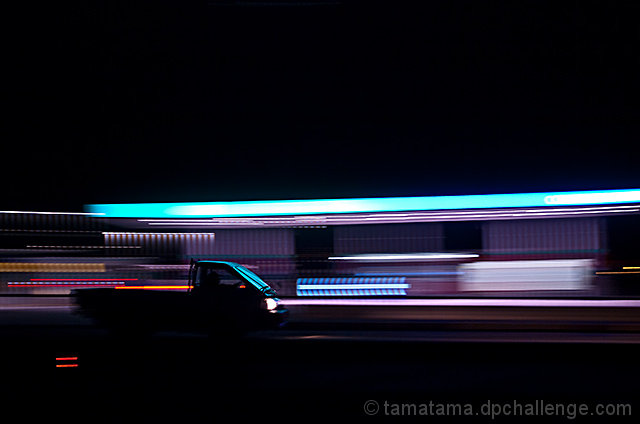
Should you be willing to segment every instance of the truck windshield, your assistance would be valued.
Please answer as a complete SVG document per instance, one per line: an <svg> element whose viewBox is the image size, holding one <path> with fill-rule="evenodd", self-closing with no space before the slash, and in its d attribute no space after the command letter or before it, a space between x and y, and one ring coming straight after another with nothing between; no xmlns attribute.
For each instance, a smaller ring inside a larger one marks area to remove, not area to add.
<svg viewBox="0 0 640 424"><path fill-rule="evenodd" d="M236 266L235 269L242 275L249 279L259 289L263 291L270 289L270 286L265 282L256 274L252 271L244 267L240 266Z"/></svg>

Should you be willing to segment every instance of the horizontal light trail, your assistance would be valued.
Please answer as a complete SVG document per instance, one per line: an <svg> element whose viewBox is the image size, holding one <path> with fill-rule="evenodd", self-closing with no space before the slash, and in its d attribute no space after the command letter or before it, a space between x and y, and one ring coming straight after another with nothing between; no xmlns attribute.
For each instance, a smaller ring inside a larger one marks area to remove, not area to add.
<svg viewBox="0 0 640 424"><path fill-rule="evenodd" d="M540 259L536 260L520 260L498 261L492 261L476 262L464 265L466 267L472 267L475 269L501 270L508 269L541 269L543 270L551 268L583 267L588 266L592 263L592 259Z"/></svg>
<svg viewBox="0 0 640 424"><path fill-rule="evenodd" d="M213 237L216 233L206 232L208 233L185 232L160 232L156 233L148 232L102 232L103 235L108 236L139 236L148 237L159 236L163 237L170 236L187 237L200 236L200 235Z"/></svg>
<svg viewBox="0 0 640 424"><path fill-rule="evenodd" d="M461 275L464 274L460 271L429 271L419 272L421 271L413 272L402 272L398 271L394 272L391 271L387 272L369 271L371 272L363 272L354 274L354 276L359 277L400 277L398 276L407 277L436 276L442 276Z"/></svg>
<svg viewBox="0 0 640 424"><path fill-rule="evenodd" d="M446 299L325 299L308 299L281 299L281 303L286 306L364 306L397 307L413 307L417 306L432 307L447 306L458 307L578 307L597 308L601 307L614 308L635 308L640 307L640 300L610 300L588 299L474 299L468 298Z"/></svg>
<svg viewBox="0 0 640 424"><path fill-rule="evenodd" d="M98 286L103 287L109 287L126 284L127 281L137 281L137 278L111 279L32 279L28 282L25 281L21 282L7 282L8 287L94 287Z"/></svg>
<svg viewBox="0 0 640 424"><path fill-rule="evenodd" d="M26 248L47 249L141 249L143 246L108 246L86 245L27 245Z"/></svg>
<svg viewBox="0 0 640 424"><path fill-rule="evenodd" d="M105 213L95 212L62 212L40 211L0 211L1 214L26 214L49 215L58 215L81 216L96 216L105 215Z"/></svg>
<svg viewBox="0 0 640 424"><path fill-rule="evenodd" d="M0 262L0 272L46 272L85 273L94 272L99 273L106 272L106 267L104 263L50 263L34 262L30 263L22 262Z"/></svg>
<svg viewBox="0 0 640 424"><path fill-rule="evenodd" d="M129 289L156 290L186 290L191 287L187 285L159 285L157 286L116 286L115 289Z"/></svg>
<svg viewBox="0 0 640 424"><path fill-rule="evenodd" d="M185 226L199 226L203 227L208 226L233 225L242 225L259 226L264 224L260 222L254 222L232 223L228 222L220 223L215 222L201 223L194 223L186 221L182 222L173 222L169 224L162 222L149 222L148 225L155 225L159 226L166 225L176 226L174 225Z"/></svg>
<svg viewBox="0 0 640 424"><path fill-rule="evenodd" d="M466 220L497 220L510 219L568 217L598 214L635 213L640 211L637 205L611 206L558 208L484 210L480 213L478 210L468 211L439 211L427 212L413 211L401 214L377 213L329 215L301 216L290 217L284 216L273 217L257 216L242 218L224 218L220 217L203 219L191 218L138 219L137 221L153 226L178 227L289 227L295 228L309 226L324 228L329 225L367 224L375 221L379 223L409 223Z"/></svg>
<svg viewBox="0 0 640 424"><path fill-rule="evenodd" d="M406 277L361 277L357 278L347 277L318 277L316 278L301 278L296 281L296 292L298 296L406 296L406 289L412 287L406 281Z"/></svg>
<svg viewBox="0 0 640 424"><path fill-rule="evenodd" d="M101 278L97 279L75 279L77 278L61 279L57 278L55 279L30 279L30 281L94 281L98 282L109 281L136 281L139 279L135 278L131 278L111 279L105 279Z"/></svg>
<svg viewBox="0 0 640 424"><path fill-rule="evenodd" d="M302 284L298 285L298 290L355 290L378 289L405 289L410 288L410 285L405 283L376 283L368 284Z"/></svg>
<svg viewBox="0 0 640 424"><path fill-rule="evenodd" d="M324 199L300 200L260 201L156 203L112 204L92 204L84 206L88 213L101 214L107 217L151 218L182 217L202 218L213 217L293 215L360 213L365 212L392 212L446 210L567 206L632 203L640 201L640 188L629 190L606 190L497 194L449 196L396 197L374 198Z"/></svg>
<svg viewBox="0 0 640 424"><path fill-rule="evenodd" d="M126 283L123 281L119 282L8 282L7 285L9 287L115 287L119 285L123 285Z"/></svg>
<svg viewBox="0 0 640 424"><path fill-rule="evenodd" d="M476 258L480 256L478 254L464 253L414 253L412 254L366 254L342 256L334 256L327 258L330 260L366 261L387 261L410 260L430 260L455 259Z"/></svg>
<svg viewBox="0 0 640 424"><path fill-rule="evenodd" d="M392 289L377 288L373 289L347 289L317 290L307 290L297 289L297 295L301 297L362 297L401 296L406 296L406 289Z"/></svg>

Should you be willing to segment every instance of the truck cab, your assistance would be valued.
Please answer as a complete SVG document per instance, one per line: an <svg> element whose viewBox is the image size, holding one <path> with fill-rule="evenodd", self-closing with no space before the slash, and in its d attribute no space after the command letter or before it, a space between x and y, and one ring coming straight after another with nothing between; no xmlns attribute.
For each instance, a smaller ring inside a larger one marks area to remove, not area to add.
<svg viewBox="0 0 640 424"><path fill-rule="evenodd" d="M242 324L246 320L254 321L260 327L277 327L285 324L289 312L281 304L275 291L255 273L246 267L233 262L223 261L198 261L191 264L189 275L189 294L200 303L206 304L219 315L234 322L232 325Z"/></svg>

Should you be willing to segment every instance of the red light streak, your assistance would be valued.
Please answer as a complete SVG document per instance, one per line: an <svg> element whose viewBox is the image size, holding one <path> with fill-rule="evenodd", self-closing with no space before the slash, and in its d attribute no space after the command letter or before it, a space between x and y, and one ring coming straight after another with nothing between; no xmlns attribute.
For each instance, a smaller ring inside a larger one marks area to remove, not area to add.
<svg viewBox="0 0 640 424"><path fill-rule="evenodd" d="M94 281L98 282L103 281L136 281L139 279L135 278L129 278L109 279L97 278L93 279L89 278L85 279L67 279L59 278L51 279L53 278L49 278L47 279L30 279L30 281Z"/></svg>
<svg viewBox="0 0 640 424"><path fill-rule="evenodd" d="M132 289L153 290L186 290L191 287L187 285L159 285L157 286L117 286L113 288L118 289Z"/></svg>
<svg viewBox="0 0 640 424"><path fill-rule="evenodd" d="M106 287L111 288L116 286L112 284L93 284L95 285L87 284L8 284L9 287Z"/></svg>
<svg viewBox="0 0 640 424"><path fill-rule="evenodd" d="M62 363L60 364L56 364L56 368L72 368L78 367L78 363ZM55 357L56 361L77 361L78 357L76 356L69 356L65 357Z"/></svg>

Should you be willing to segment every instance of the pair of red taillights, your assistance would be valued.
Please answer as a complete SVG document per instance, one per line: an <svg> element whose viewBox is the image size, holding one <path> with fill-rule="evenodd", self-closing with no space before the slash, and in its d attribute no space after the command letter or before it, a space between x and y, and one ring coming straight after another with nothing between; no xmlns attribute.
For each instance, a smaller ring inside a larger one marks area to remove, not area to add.
<svg viewBox="0 0 640 424"><path fill-rule="evenodd" d="M75 368L79 367L77 362L78 358L77 356L70 356L68 357L56 357L56 368Z"/></svg>

